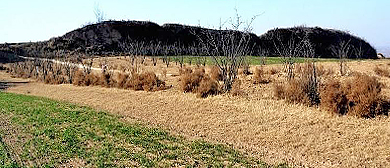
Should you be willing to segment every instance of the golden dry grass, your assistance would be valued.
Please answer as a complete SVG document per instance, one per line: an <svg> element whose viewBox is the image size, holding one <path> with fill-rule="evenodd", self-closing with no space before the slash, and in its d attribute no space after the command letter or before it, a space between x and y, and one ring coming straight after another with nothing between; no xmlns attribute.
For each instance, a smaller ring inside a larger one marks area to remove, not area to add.
<svg viewBox="0 0 390 168"><path fill-rule="evenodd" d="M273 97L272 90L273 83L283 82L285 74L281 72L269 76L273 81L269 84L253 84L251 76L240 76L242 83L241 88L248 94L245 96L231 97L227 94L201 99L192 94L184 94L177 88L178 84L177 77L168 75L166 82L173 85L172 89L156 92L148 92L96 87L78 87L70 85L47 85L40 83L32 83L8 89L9 92L36 95L88 105L97 108L108 110L113 113L121 114L128 119L136 119L148 123L160 126L178 134L191 138L199 138L231 144L236 148L244 150L269 163L278 163L286 161L292 166L303 167L390 167L390 121L388 117L381 116L374 119L364 119L348 116L335 116L325 111L312 107L288 104L283 100L277 100ZM364 61L348 62L348 68L350 72L364 72L375 76L373 70L377 64L382 64L387 67L387 60L382 61ZM337 75L338 63L320 63L326 68L334 68L336 73L326 78L341 78ZM178 68L167 69L167 74L178 74ZM282 69L280 65L264 66L264 72L276 67ZM390 96L390 91L386 85L383 89L384 94ZM381 83L390 83L390 78L380 78ZM0 77L5 74L1 73Z"/></svg>

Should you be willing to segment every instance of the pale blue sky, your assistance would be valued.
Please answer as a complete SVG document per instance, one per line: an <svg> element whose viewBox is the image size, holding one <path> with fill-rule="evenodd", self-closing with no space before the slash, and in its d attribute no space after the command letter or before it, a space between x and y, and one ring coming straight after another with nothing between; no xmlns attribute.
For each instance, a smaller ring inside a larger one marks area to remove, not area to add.
<svg viewBox="0 0 390 168"><path fill-rule="evenodd" d="M165 23L179 23L189 25L196 25L200 24L205 27L218 27L220 19L225 20L235 14L234 8L237 7L239 13L243 18L248 19L257 14L262 14L253 22L254 33L260 35L270 29L278 27L290 27L298 25L316 26L346 30L365 39L376 47L383 46L390 46L390 10L390 0L181 0L64 0L0 0L0 43L9 42L43 41L66 33L77 28L86 23L95 21L94 8L96 3L105 14L106 18L117 20L149 20L161 25Z"/></svg>

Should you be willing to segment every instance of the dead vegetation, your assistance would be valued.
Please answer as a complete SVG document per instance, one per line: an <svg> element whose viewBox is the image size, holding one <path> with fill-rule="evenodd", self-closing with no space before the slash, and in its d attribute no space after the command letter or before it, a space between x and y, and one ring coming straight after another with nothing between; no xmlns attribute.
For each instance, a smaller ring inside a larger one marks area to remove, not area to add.
<svg viewBox="0 0 390 168"><path fill-rule="evenodd" d="M360 74L358 73L350 79L342 82L338 81L330 81L324 85L324 87L321 92L321 106L330 111L336 114L357 116L359 117L370 118L374 117L378 115L388 115L389 108L390 103L388 99L381 94L383 84L380 83L376 77L369 76L365 74Z"/></svg>
<svg viewBox="0 0 390 168"><path fill-rule="evenodd" d="M19 62L10 64L8 72L12 74L14 77L25 78L33 78L48 84L71 84L79 86L91 86L114 87L126 89L153 91L163 90L167 88L164 81L160 80L154 72L144 72L140 73L133 69L127 72L118 72L114 74L114 71L108 69L106 64L102 65L101 73L92 71L93 59L82 61L83 68L79 68L75 65L67 62L63 64L58 63L54 63L51 61L34 60L34 61Z"/></svg>
<svg viewBox="0 0 390 168"><path fill-rule="evenodd" d="M213 72L213 78L211 76L205 73L205 69L201 68L196 68L198 69L193 70L190 68L185 68L180 70L180 74L181 74L179 81L181 90L186 93L186 92L190 92L197 93L199 97L200 97L204 98L209 96L210 95L215 95L221 92L221 89L217 80L212 79L218 77L214 74L217 72Z"/></svg>
<svg viewBox="0 0 390 168"><path fill-rule="evenodd" d="M320 105L320 107L332 113L340 115L348 115L366 118L372 118L378 115L388 115L390 101L380 93L383 86L376 77L373 77L366 74L358 73L353 73L353 76L339 79L330 79L322 83L314 78L312 74L314 71L313 66L310 65L297 70L301 74L300 76L289 80L285 83L279 83L274 85L274 96L279 99L285 99L290 103L299 103L309 105ZM317 71L319 76L332 74L332 71L324 71L320 69Z"/></svg>
<svg viewBox="0 0 390 168"><path fill-rule="evenodd" d="M376 66L374 69L374 71L376 74L377 75L383 77L389 77L390 79L390 71L387 69L383 67Z"/></svg>
<svg viewBox="0 0 390 168"><path fill-rule="evenodd" d="M111 73L104 73L96 74L94 73L86 74L82 71L77 71L75 79L74 85L81 86L93 86L114 87L126 89L140 90L149 91L153 91L164 90L169 88L165 86L165 82L159 79L153 72L135 73L131 74L121 73L116 73L116 75L112 75Z"/></svg>
<svg viewBox="0 0 390 168"><path fill-rule="evenodd" d="M240 80L236 80L233 85L232 87L232 91L231 89L230 94L233 96L247 96L247 94L242 87L242 81Z"/></svg>
<svg viewBox="0 0 390 168"><path fill-rule="evenodd" d="M307 63L300 69L297 77L293 78L287 78L287 83L279 83L274 85L274 96L279 99L285 99L291 103L300 103L305 104L311 106L320 104L320 99L318 90L319 82L317 77L316 68L313 64Z"/></svg>
<svg viewBox="0 0 390 168"><path fill-rule="evenodd" d="M215 66L212 66L210 70L210 75L211 79L218 81L223 81L223 78L222 73L219 67Z"/></svg>
<svg viewBox="0 0 390 168"><path fill-rule="evenodd" d="M253 83L256 84L266 84L270 82L270 79L265 76L265 73L262 67L257 67L255 70L253 77ZM271 69L271 71L273 70L275 69Z"/></svg>

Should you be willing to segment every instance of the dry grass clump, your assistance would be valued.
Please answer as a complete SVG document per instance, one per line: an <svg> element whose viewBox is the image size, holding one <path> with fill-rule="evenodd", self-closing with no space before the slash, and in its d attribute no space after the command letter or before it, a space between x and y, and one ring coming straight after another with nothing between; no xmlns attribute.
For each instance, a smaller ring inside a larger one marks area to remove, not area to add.
<svg viewBox="0 0 390 168"><path fill-rule="evenodd" d="M234 96L245 96L248 94L241 88L242 82L242 81L237 79L237 81L236 79L232 86L232 88L229 93Z"/></svg>
<svg viewBox="0 0 390 168"><path fill-rule="evenodd" d="M339 114L344 115L348 112L348 101L347 96L345 92L345 90L341 82L336 80L329 80L323 87L320 92L321 100L321 107L331 112Z"/></svg>
<svg viewBox="0 0 390 168"><path fill-rule="evenodd" d="M136 73L132 75L131 76L127 81L126 83L126 87L131 88L135 90L153 91L164 90L166 89L165 82L161 80L159 80L155 73L151 72L146 72L144 73L139 73L141 74Z"/></svg>
<svg viewBox="0 0 390 168"><path fill-rule="evenodd" d="M274 96L279 99L285 99L290 103L300 103L305 104L310 106L317 105L318 105L320 101L319 96L317 90L313 90L311 84L310 80L303 78L293 78L295 79L291 79L285 84L275 84L274 87Z"/></svg>
<svg viewBox="0 0 390 168"><path fill-rule="evenodd" d="M36 60L34 61L29 61L10 64L8 72L16 77L29 78L35 78L47 84L65 84L67 83L79 86L92 86L115 87L129 89L150 91L154 91L166 89L165 82L161 80L152 72L138 73L135 68L131 67L128 75L124 72L114 75L113 71L109 71L106 64L100 64L104 67L100 73L93 72L91 68L92 62L87 62L83 65L86 67L80 69L76 66L70 63L60 64L54 63L50 61L42 61Z"/></svg>
<svg viewBox="0 0 390 168"><path fill-rule="evenodd" d="M378 66L377 65L374 69L374 72L379 76L386 77L390 77L390 73L389 70L388 70L384 68L382 68Z"/></svg>
<svg viewBox="0 0 390 168"><path fill-rule="evenodd" d="M85 86L85 79L86 77L83 71L79 70L77 71L76 72L73 78L73 84L79 86Z"/></svg>
<svg viewBox="0 0 390 168"><path fill-rule="evenodd" d="M208 74L206 74L204 69L200 69L200 68L193 70L189 68L185 68L185 69L179 71L181 75L179 81L180 81L179 85L182 91L186 93L187 92L199 93L198 94L198 96L204 98L210 95L215 95L219 93L220 93L220 89L219 84L216 80L211 78Z"/></svg>
<svg viewBox="0 0 390 168"><path fill-rule="evenodd" d="M210 70L210 75L211 79L218 81L222 81L223 79L222 72L218 66L212 66Z"/></svg>
<svg viewBox="0 0 390 168"><path fill-rule="evenodd" d="M85 73L84 71L80 70L78 70L75 74L73 84L79 86L97 86L103 84L101 83L105 83L104 82L100 80L104 78L100 77L94 73Z"/></svg>
<svg viewBox="0 0 390 168"><path fill-rule="evenodd" d="M114 76L114 81L116 81L114 85L114 87L121 88L125 88L126 86L127 79L129 78L129 74L125 73L116 73Z"/></svg>
<svg viewBox="0 0 390 168"><path fill-rule="evenodd" d="M162 73L163 78L165 78L166 80L167 75L167 71L168 70L164 69L163 68Z"/></svg>
<svg viewBox="0 0 390 168"><path fill-rule="evenodd" d="M320 99L318 89L319 81L318 83L317 78L313 71L305 70L304 70L300 76L295 78L290 79L284 84L275 84L274 87L274 96L279 99L286 99L288 102L293 103L300 103L305 104L310 106L317 105L320 103Z"/></svg>
<svg viewBox="0 0 390 168"><path fill-rule="evenodd" d="M262 67L258 68L258 66L255 70L253 77L253 83L256 84L266 84L270 82L270 80L265 77L265 75L264 71Z"/></svg>
<svg viewBox="0 0 390 168"><path fill-rule="evenodd" d="M103 71L103 72L99 74L98 78L99 84L100 85L104 87L111 87L115 86L116 81L114 81L113 76L111 72Z"/></svg>
<svg viewBox="0 0 390 168"><path fill-rule="evenodd" d="M274 75L279 73L280 71L280 70L274 67L273 67L269 70L269 74Z"/></svg>
<svg viewBox="0 0 390 168"><path fill-rule="evenodd" d="M135 73L131 75L123 73L117 73L115 76L110 73L100 73L98 76L94 73L85 74L85 71L77 71L75 75L74 81L73 85L84 86L95 86L114 87L128 89L138 90L151 91L155 91L167 89L165 82L159 79L153 72Z"/></svg>
<svg viewBox="0 0 390 168"><path fill-rule="evenodd" d="M210 95L216 95L220 93L220 89L219 85L217 81L212 79L207 75L208 76L204 76L200 83L198 88L197 91L199 97L204 98L208 97Z"/></svg>
<svg viewBox="0 0 390 168"><path fill-rule="evenodd" d="M191 73L193 72L191 68L189 67L182 67L184 68L180 68L179 71L179 75L181 75Z"/></svg>
<svg viewBox="0 0 390 168"><path fill-rule="evenodd" d="M47 84L61 84L65 83L65 80L64 76L56 74L55 73L49 72L45 78L44 78L43 82Z"/></svg>
<svg viewBox="0 0 390 168"><path fill-rule="evenodd" d="M321 92L321 106L330 111L334 113L343 115L346 114L361 117L370 118L374 117L378 115L388 115L388 111L390 106L390 102L381 94L382 85L377 78L369 76L365 74L356 74L353 78L346 81L342 83L337 81L331 81L327 83L324 87Z"/></svg>
<svg viewBox="0 0 390 168"><path fill-rule="evenodd" d="M200 83L206 74L204 69L196 69L194 72L193 70L189 68L184 68L180 73L181 75L179 81L180 79L180 87L183 92L196 92L200 84Z"/></svg>
<svg viewBox="0 0 390 168"><path fill-rule="evenodd" d="M342 82L339 80L330 80L322 86L320 90L318 89L319 83L313 74L313 66L309 66L305 68L302 68L301 75L298 77L288 80L286 84L278 84L274 85L274 96L279 99L285 99L291 103L300 103L308 105L316 105L320 104L321 107L333 113L343 115L349 115L368 118L374 117L378 115L388 115L388 111L390 106L390 102L381 93L382 85L377 78L369 76L365 74L355 73L352 78Z"/></svg>

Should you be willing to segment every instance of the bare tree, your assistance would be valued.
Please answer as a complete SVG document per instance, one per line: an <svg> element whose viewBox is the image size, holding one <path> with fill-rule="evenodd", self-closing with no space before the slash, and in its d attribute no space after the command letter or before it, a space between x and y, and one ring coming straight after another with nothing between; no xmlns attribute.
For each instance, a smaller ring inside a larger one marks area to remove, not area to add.
<svg viewBox="0 0 390 168"><path fill-rule="evenodd" d="M162 47L163 51L162 50L164 57L163 59L168 69L170 63L170 59L169 55L171 51L171 46L170 46L167 44Z"/></svg>
<svg viewBox="0 0 390 168"><path fill-rule="evenodd" d="M330 47L333 54L335 56L339 57L340 74L343 76L345 75L346 71L346 65L345 61L349 54L350 54L351 50L351 44L350 46L351 39L347 40L349 41L342 40L338 45L333 45Z"/></svg>
<svg viewBox="0 0 390 168"><path fill-rule="evenodd" d="M105 15L104 13L100 8L98 4L95 4L94 11L95 16L97 23L100 23L104 21L105 19Z"/></svg>
<svg viewBox="0 0 390 168"><path fill-rule="evenodd" d="M354 53L357 59L358 57L358 59L362 58L362 57L364 53L363 47L362 46L362 42L360 41L358 46L352 46L353 48Z"/></svg>
<svg viewBox="0 0 390 168"><path fill-rule="evenodd" d="M307 68L309 71L307 73L303 73L302 77L306 82L307 80L306 88L306 92L308 97L310 101L310 105L317 105L320 103L320 99L318 87L319 87L319 82L318 78L317 71L315 56L315 52L313 44L310 41L307 34L306 35L302 43L302 52L305 58L309 60L306 64Z"/></svg>
<svg viewBox="0 0 390 168"><path fill-rule="evenodd" d="M152 58L153 66L156 66L157 62L158 59L156 58L158 54L158 53L160 50L161 46L161 42L157 42L155 45L153 42L151 42L150 47Z"/></svg>
<svg viewBox="0 0 390 168"><path fill-rule="evenodd" d="M273 42L277 53L281 56L282 56L285 64L285 68L287 72L287 77L290 79L294 78L294 66L296 57L302 56L303 46L305 39L299 39L299 38L293 31L289 37L287 42L279 35L281 34L277 34Z"/></svg>
<svg viewBox="0 0 390 168"><path fill-rule="evenodd" d="M242 66L244 62L246 56L252 52L249 50L253 48L250 45L250 41L252 37L251 31L252 29L251 25L257 16L254 16L250 21L246 23L248 26L242 27L245 23L241 19L236 8L236 16L230 19L223 23L221 21L218 33L210 30L206 30L202 32L202 36L207 38L204 39L201 37L198 38L201 44L205 44L205 46L209 47L212 52L212 57L216 65L218 66L222 73L223 81L223 91L227 92L231 90L233 84L237 77L238 72L238 68ZM230 23L231 28L224 30L221 29L226 23ZM241 32L238 30L242 30Z"/></svg>

